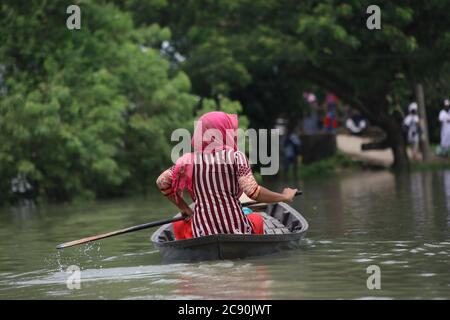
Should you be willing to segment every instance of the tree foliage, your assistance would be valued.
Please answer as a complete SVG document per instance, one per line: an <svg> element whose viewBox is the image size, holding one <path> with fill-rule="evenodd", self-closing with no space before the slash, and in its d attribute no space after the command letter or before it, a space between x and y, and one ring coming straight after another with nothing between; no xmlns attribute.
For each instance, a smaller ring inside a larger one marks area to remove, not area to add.
<svg viewBox="0 0 450 320"><path fill-rule="evenodd" d="M29 1L25 4L15 1L2 2L0 14L0 38L2 42L0 50L1 93L0 108L0 202L12 199L11 180L20 175L25 177L33 187L36 196L59 200L81 197L108 196L126 192L143 191L154 185L155 174L170 162L170 134L174 128L191 126L199 98L190 93L190 81L186 74L175 67L160 51L161 43L170 39L172 32L153 23L136 29L129 13L123 11L113 4L100 1L80 1L82 16L81 30L67 30L65 23L67 16L66 9L73 1L44 1Z"/></svg>
<svg viewBox="0 0 450 320"><path fill-rule="evenodd" d="M240 100L248 117L266 126L272 124L277 115L284 113L290 114L301 107L300 92L314 84L323 89L332 90L347 103L361 110L375 124L383 128L388 136L388 141L394 152L397 167L406 166L407 160L400 122L394 111L404 107L414 99L414 87L416 83L426 83L429 89L440 87L442 91L428 90L428 99L435 107L437 99L448 94L448 87L440 84L449 82L448 66L450 42L449 17L450 3L443 1L380 1L376 4L381 8L381 30L370 30L366 27L367 9L373 2L366 0L355 0L343 2L335 0L314 1L266 0L215 1L210 0L179 2L169 0L161 10L161 25L169 26L173 32L172 42L177 49L187 57L184 68L191 78L195 92L210 96L220 92ZM147 24L141 13L138 19L139 24Z"/></svg>

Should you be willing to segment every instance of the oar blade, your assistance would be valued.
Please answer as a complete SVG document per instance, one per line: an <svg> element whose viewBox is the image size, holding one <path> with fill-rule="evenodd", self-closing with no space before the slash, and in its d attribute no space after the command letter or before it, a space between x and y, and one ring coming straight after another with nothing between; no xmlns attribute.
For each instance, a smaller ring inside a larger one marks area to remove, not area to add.
<svg viewBox="0 0 450 320"><path fill-rule="evenodd" d="M90 242L93 241L102 239L116 235L122 234L127 232L131 229L136 228L134 227L130 227L132 228L127 228L114 231L98 235L88 237L60 244L55 248L60 249L61 249Z"/></svg>
<svg viewBox="0 0 450 320"><path fill-rule="evenodd" d="M75 241L70 241L72 242L62 243L56 246L56 249L62 249L66 248L80 244L82 243L78 243L78 240L75 244Z"/></svg>
<svg viewBox="0 0 450 320"><path fill-rule="evenodd" d="M104 238L105 237L100 237L96 236L96 237L83 238L83 239L76 240L60 244L56 246L56 249L62 249L86 243Z"/></svg>

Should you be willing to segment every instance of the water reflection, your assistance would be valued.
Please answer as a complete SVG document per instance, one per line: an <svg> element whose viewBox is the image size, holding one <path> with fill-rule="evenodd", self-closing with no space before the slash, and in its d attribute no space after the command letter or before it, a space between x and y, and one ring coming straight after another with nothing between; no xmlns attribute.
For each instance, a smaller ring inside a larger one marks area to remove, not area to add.
<svg viewBox="0 0 450 320"><path fill-rule="evenodd" d="M447 211L447 226L449 226L450 228L450 170L447 170L443 172L444 187L443 189L445 193L445 200Z"/></svg>
<svg viewBox="0 0 450 320"><path fill-rule="evenodd" d="M360 233L364 233L371 229L374 219L370 216L376 214L381 214L381 211L391 210L385 206L394 201L395 195L395 186L396 182L395 177L392 173L385 171L379 172L369 172L360 175L347 177L340 180L340 193L339 195L342 200L342 208L347 213L346 216L351 218L353 222L350 231Z"/></svg>
<svg viewBox="0 0 450 320"><path fill-rule="evenodd" d="M267 266L247 264L239 265L230 261L213 265L200 266L198 272L183 272L176 276L178 280L174 293L179 296L192 296L199 297L203 299L233 299L237 300L250 299L272 299L271 291L272 281Z"/></svg>
<svg viewBox="0 0 450 320"><path fill-rule="evenodd" d="M433 193L433 181L434 177L431 172L414 172L407 176L411 178L409 182L411 193L415 196L411 198L411 209L414 216L414 222L427 220L427 224L433 224L433 218L434 220L433 211L434 200ZM427 219L425 218L427 215Z"/></svg>

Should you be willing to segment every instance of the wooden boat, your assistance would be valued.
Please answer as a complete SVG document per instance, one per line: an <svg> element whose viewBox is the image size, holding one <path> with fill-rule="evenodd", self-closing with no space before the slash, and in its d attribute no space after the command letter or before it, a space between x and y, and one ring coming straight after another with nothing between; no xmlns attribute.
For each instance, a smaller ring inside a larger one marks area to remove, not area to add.
<svg viewBox="0 0 450 320"><path fill-rule="evenodd" d="M304 217L298 212L287 204L281 202L273 204L263 204L252 208L264 217L264 224L265 234L261 235L247 234L220 234L176 241L174 237L172 226L171 224L165 225L161 227L152 235L151 240L163 256L164 261L169 262L196 261L207 260L234 259L271 254L287 249L297 248L308 228L308 224Z"/></svg>

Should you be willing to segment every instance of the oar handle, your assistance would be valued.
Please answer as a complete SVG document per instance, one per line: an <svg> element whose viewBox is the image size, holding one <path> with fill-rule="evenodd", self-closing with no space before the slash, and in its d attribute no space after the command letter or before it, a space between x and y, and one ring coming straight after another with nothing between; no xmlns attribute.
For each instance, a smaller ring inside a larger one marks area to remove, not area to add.
<svg viewBox="0 0 450 320"><path fill-rule="evenodd" d="M132 232L153 227L160 226L166 224L171 223L185 219L185 217L182 216L174 218L161 220L143 224L118 230L98 235L84 238L60 244L55 248L61 249L94 241L114 236Z"/></svg>

